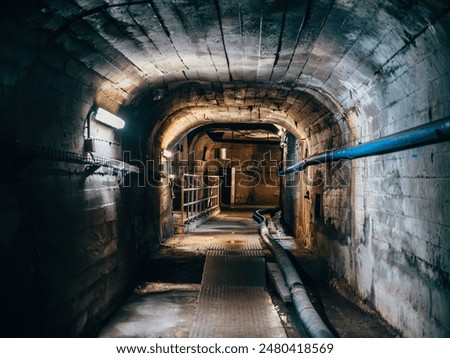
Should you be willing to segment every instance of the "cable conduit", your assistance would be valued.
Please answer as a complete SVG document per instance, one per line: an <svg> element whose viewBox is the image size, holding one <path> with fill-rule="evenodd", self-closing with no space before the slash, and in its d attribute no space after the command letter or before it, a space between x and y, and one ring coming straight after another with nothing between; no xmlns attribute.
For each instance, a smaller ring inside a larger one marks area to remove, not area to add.
<svg viewBox="0 0 450 358"><path fill-rule="evenodd" d="M325 324L313 306L305 289L303 282L297 272L291 261L282 247L271 235L267 227L267 220L263 215L271 212L276 209L262 209L253 212L253 219L260 224L259 231L264 241L272 253L282 272L290 292L294 306L298 315L308 334L313 338L334 338L334 336Z"/></svg>

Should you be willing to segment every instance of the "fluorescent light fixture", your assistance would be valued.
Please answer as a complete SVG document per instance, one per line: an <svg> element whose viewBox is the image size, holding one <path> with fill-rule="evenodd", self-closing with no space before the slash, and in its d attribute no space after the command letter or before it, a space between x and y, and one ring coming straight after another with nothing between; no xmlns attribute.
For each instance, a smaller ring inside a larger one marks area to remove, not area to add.
<svg viewBox="0 0 450 358"><path fill-rule="evenodd" d="M162 151L162 155L167 158L171 158L172 156L172 152L168 150L166 150L166 149Z"/></svg>
<svg viewBox="0 0 450 358"><path fill-rule="evenodd" d="M113 127L117 129L121 129L125 127L125 122L120 118L113 114L101 108L98 108L95 117L96 120L105 124Z"/></svg>

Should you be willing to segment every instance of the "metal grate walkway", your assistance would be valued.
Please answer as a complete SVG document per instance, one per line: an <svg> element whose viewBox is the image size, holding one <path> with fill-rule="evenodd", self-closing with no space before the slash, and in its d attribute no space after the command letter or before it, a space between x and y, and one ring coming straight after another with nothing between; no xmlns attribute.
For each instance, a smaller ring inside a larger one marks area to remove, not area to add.
<svg viewBox="0 0 450 358"><path fill-rule="evenodd" d="M281 338L287 336L280 319L276 312L266 288L265 279L265 262L263 250L256 235L221 235L215 237L215 242L209 247L206 258L197 308L190 337L236 338L243 337Z"/></svg>

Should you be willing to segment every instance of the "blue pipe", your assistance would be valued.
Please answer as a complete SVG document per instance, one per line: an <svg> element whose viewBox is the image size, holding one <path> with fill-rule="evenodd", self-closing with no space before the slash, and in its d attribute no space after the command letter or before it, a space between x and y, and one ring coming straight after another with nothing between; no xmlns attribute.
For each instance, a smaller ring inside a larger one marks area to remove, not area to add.
<svg viewBox="0 0 450 358"><path fill-rule="evenodd" d="M431 144L450 140L450 116L446 118L394 134L389 136L351 147L326 152L305 159L283 170L278 171L279 176L285 175L294 172L304 170L307 166L346 159L353 159L370 156L384 154Z"/></svg>

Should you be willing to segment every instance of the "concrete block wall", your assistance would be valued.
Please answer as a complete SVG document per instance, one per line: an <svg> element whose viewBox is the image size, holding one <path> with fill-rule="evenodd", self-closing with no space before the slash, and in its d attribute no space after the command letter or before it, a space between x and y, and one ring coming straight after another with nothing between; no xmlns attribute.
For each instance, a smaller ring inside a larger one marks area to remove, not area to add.
<svg viewBox="0 0 450 358"><path fill-rule="evenodd" d="M336 213L334 203L324 208L324 215L339 221L339 233L347 233L344 240L336 240L339 234L319 232L314 242L315 249L327 258L333 273L350 283L358 295L379 311L383 318L407 337L450 337L450 278L449 253L450 189L449 155L450 144L447 142L391 154L356 160L351 163L352 187L351 212ZM347 115L355 126L358 141L364 142L443 118L450 115L450 72L449 14L447 12L427 26L413 21L395 24L404 31L415 34L413 40L391 37L390 47L385 49L382 38L378 48L380 59L379 69L352 95L341 92L341 101L348 110ZM333 194L337 204L348 203L349 199ZM392 33L401 33L396 29L389 28Z"/></svg>
<svg viewBox="0 0 450 358"><path fill-rule="evenodd" d="M333 103L319 92L312 94L295 88L289 90L281 89L276 85L271 84L221 83L207 83L200 81L175 83L159 89L165 96L150 99L136 111L150 127L152 140L160 142L162 147L166 147L180 140L185 135L187 131L212 122L217 123L266 123L277 124L285 128L299 138L305 136L303 129L310 126L309 130L313 133L321 132L329 123L343 127L339 121L333 118ZM153 119L156 123L148 120L149 113L156 114ZM327 139L327 146L332 145L334 136L330 136L331 140ZM245 101L241 98L246 96Z"/></svg>
<svg viewBox="0 0 450 358"><path fill-rule="evenodd" d="M305 224L302 219L303 212L303 197L305 194L302 183L302 177L298 172L281 178L283 184L281 193L282 199L282 214L284 222L295 237L302 241L306 245L307 236ZM284 149L283 157L287 159L285 165L290 166L300 161L302 157L302 151L296 138L292 134L288 133L286 135L286 146Z"/></svg>
<svg viewBox="0 0 450 358"><path fill-rule="evenodd" d="M23 43L34 34L24 34L19 30L10 32L2 38L1 67L9 74L1 77L2 83L0 135L4 152L6 156L5 173L0 180L0 223L1 227L0 246L0 276L2 283L0 319L9 323L2 326L0 336L65 337L94 335L108 316L126 299L138 279L145 255L155 243L152 220L147 211L144 188L139 187L135 175L129 178L129 187L121 186L107 168L100 168L91 176L85 177L86 165L69 163L20 152L13 143L17 142L38 148L72 152L83 154L84 127L86 117L97 96L100 79L85 67L51 50L39 52L35 44ZM122 145L119 135L106 126L95 124L92 133L99 138L96 155L121 159Z"/></svg>
<svg viewBox="0 0 450 358"><path fill-rule="evenodd" d="M305 171L289 175L285 180L286 188L283 197L284 209L283 218L294 234L309 248L316 249L321 246L321 241L335 240L345 244L351 236L352 210L351 204L352 186L352 181L350 164L342 161L308 167ZM292 134L287 134L287 146L285 151L286 165L291 165L305 158L351 144L352 134L351 123L346 116L339 113L336 107L327 108L317 104L317 100L312 97L310 101L298 108L298 104L294 104L289 110L292 115L298 118L300 123L304 126L303 130L306 134L305 140L300 141Z"/></svg>
<svg viewBox="0 0 450 358"><path fill-rule="evenodd" d="M83 166L60 163L35 161L27 167L22 185L28 189L27 208L32 212L24 225L29 225L29 234L33 239L33 245L37 255L37 278L39 285L40 319L38 324L43 336L92 336L103 322L123 301L133 289L142 266L150 235L144 209L144 188L122 188L116 184L116 177L108 175L106 170L101 174L89 176L80 187L80 175L73 175L68 177L52 173L60 171L83 172ZM37 174L43 171L47 174Z"/></svg>
<svg viewBox="0 0 450 358"><path fill-rule="evenodd" d="M160 185L148 188L147 193L147 199L149 203L148 210L150 211L152 218L152 227L154 227L156 243L161 242L170 237L174 234L173 209L173 203L171 191L167 181L163 181Z"/></svg>

